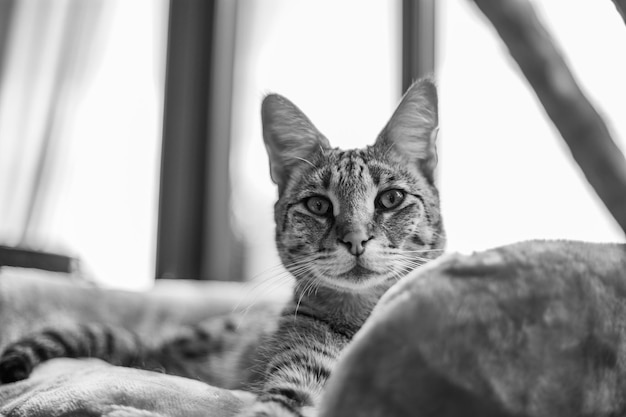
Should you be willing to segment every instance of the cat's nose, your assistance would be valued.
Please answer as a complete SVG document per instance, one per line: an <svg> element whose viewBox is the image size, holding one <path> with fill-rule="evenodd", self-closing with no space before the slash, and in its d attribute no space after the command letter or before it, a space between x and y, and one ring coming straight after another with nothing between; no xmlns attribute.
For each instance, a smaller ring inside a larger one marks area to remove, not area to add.
<svg viewBox="0 0 626 417"><path fill-rule="evenodd" d="M373 238L373 236L369 236L363 231L353 231L345 234L340 240L340 242L347 246L351 254L355 256L359 256L363 254L365 250L365 246L367 242Z"/></svg>

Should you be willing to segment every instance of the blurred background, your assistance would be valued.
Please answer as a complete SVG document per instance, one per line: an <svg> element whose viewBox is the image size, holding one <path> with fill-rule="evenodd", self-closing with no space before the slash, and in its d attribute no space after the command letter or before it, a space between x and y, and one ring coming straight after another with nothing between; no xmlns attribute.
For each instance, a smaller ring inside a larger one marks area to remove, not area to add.
<svg viewBox="0 0 626 417"><path fill-rule="evenodd" d="M361 147L374 141L412 79L434 72L440 89L439 183L450 251L472 252L521 240L542 238L624 242L623 234L581 174L564 144L493 28L470 1L457 0L0 0L0 258L42 263L43 267L74 270L106 286L130 289L148 289L157 277L234 280L262 279L276 273L279 262L273 243L273 202L276 198L261 137L260 103L265 93L278 92L297 104L336 147ZM577 79L623 149L626 132L626 53L626 27L612 3L592 0L534 0L535 9L559 45Z"/></svg>

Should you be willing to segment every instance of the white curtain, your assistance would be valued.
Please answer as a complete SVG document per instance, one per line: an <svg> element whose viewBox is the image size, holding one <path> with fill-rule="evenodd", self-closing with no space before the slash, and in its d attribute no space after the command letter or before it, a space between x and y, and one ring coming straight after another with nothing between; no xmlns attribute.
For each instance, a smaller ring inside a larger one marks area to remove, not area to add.
<svg viewBox="0 0 626 417"><path fill-rule="evenodd" d="M15 3L9 23L0 93L0 241L5 245L41 248L49 244L51 222L47 221L63 198L62 183L70 163L67 158L70 152L71 144L65 130L78 100L86 77L91 76L96 59L107 17L107 2L103 0L57 0L53 1L21 0Z"/></svg>
<svg viewBox="0 0 626 417"><path fill-rule="evenodd" d="M144 288L153 283L160 151L168 7L168 0L15 0L11 13L0 73L0 244L63 254L79 258L82 269L104 284L125 288Z"/></svg>

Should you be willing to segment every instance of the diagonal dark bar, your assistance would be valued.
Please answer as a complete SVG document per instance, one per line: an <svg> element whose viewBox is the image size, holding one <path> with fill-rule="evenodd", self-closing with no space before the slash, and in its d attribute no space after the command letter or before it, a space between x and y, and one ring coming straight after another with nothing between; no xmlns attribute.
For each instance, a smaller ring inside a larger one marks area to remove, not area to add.
<svg viewBox="0 0 626 417"><path fill-rule="evenodd" d="M78 260L68 256L32 250L28 249L4 246L0 245L0 270L4 266L41 269L49 271L69 273L73 272L77 264Z"/></svg>
<svg viewBox="0 0 626 417"><path fill-rule="evenodd" d="M624 21L625 24L626 22L626 0L612 0L619 13Z"/></svg>
<svg viewBox="0 0 626 417"><path fill-rule="evenodd" d="M573 156L589 182L624 232L626 232L626 160L612 138L603 120L581 91L559 51L553 42L550 35L540 22L531 4L526 0L472 0L491 22L537 95L547 113L567 144Z"/></svg>

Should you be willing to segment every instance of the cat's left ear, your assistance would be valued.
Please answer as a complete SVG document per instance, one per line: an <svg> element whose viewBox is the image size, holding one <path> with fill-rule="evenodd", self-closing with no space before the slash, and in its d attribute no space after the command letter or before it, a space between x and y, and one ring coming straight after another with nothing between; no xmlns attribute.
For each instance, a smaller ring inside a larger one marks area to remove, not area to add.
<svg viewBox="0 0 626 417"><path fill-rule="evenodd" d="M438 102L436 86L430 79L422 79L417 81L408 89L394 113L377 140L375 146L385 153L392 152L398 157L411 164L416 164L421 171L432 181L437 162L436 141L438 129Z"/></svg>
<svg viewBox="0 0 626 417"><path fill-rule="evenodd" d="M300 109L287 99L277 94L270 94L263 99L262 108L263 137L270 161L271 178L278 186L281 195L295 169L303 163L310 163L311 156L323 149L330 149L330 143L318 130Z"/></svg>

